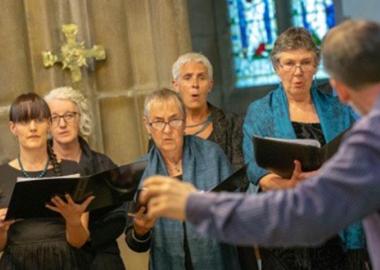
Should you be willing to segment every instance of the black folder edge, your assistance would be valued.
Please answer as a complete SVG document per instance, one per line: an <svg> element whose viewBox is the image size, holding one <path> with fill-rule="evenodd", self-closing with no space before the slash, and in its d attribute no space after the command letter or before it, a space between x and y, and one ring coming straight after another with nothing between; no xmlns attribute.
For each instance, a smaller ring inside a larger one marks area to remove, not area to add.
<svg viewBox="0 0 380 270"><path fill-rule="evenodd" d="M93 179L99 178L103 175L110 175L113 173L120 176L128 170L132 172L133 176L136 176L138 179L134 182L132 187L127 189L122 188L112 185L109 181L105 180L105 184L109 187L110 190L120 193L121 196L128 193L129 194L128 198L133 198L139 186L141 180L141 176L147 164L147 160L142 160L127 164L97 173L92 175L86 176L81 176L72 178L58 177L48 177L38 180L16 182L11 197L8 207L7 214L5 220L13 219L18 218L19 214L16 214L18 210L15 204L18 205L14 201L14 197L18 197L19 190L18 186L23 185L23 183L29 183L29 185L32 181L45 182L51 180L64 180L68 179L76 181L79 183L81 179L82 181L87 183ZM92 194L86 191L87 184L82 189L82 195L86 196L82 198L78 201L83 201L87 197ZM51 215L48 217L59 216L57 213L46 208L49 211L51 211ZM89 211L102 209L103 207L96 208L92 208L90 203ZM27 202L22 202L23 205L27 204ZM109 204L108 206L104 206L104 208L111 206ZM45 204L41 208L45 208Z"/></svg>
<svg viewBox="0 0 380 270"><path fill-rule="evenodd" d="M307 166L311 168L309 168L304 171L309 171L318 169L330 158L337 152L339 147L341 143L344 139L351 127L349 127L323 146L319 148L315 146L308 145L296 144L291 142L271 140L264 137L258 136L252 136L252 142L255 147L253 155L254 154L257 164L261 167L271 171L285 178L290 178L293 172L294 168L294 160L290 161L286 169L284 167L278 168L273 164L269 164L268 158L263 161L259 159L259 149L258 145L263 142L267 144L269 142L274 145L284 146L287 145L294 148L307 149L311 152L313 150L320 153L313 158L312 166ZM302 163L302 159L298 158L301 164L304 169L304 163ZM306 164L309 164L311 160L307 158L305 159L307 160ZM271 155L276 155L280 153L271 153ZM278 155L273 159L278 159L279 157ZM304 156L307 157L307 155Z"/></svg>
<svg viewBox="0 0 380 270"><path fill-rule="evenodd" d="M245 165L239 169L237 170L232 174L220 183L214 187L209 190L209 192L234 192L238 191L242 188L244 181L244 177L246 177L246 172L247 166Z"/></svg>

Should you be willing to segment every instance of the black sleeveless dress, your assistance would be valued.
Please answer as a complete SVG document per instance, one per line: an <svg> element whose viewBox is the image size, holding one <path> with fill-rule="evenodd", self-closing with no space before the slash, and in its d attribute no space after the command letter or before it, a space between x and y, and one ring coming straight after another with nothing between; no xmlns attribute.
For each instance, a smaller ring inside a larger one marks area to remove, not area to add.
<svg viewBox="0 0 380 270"><path fill-rule="evenodd" d="M80 249L71 247L66 240L65 231L65 222L63 218L58 217L56 218L50 218L28 219L22 220L15 223L9 227L7 243L0 261L0 269L11 270L27 270L31 269L48 270L62 269L66 270L77 269L88 269L88 260L85 253ZM6 164L0 165L0 188L2 192L0 199L0 206L8 205L12 191L18 177L23 175L20 171ZM61 170L63 175L67 175L77 173L79 168L77 163L68 161L61 161ZM53 169L47 171L46 176L55 176ZM36 176L41 172L27 172L32 176Z"/></svg>

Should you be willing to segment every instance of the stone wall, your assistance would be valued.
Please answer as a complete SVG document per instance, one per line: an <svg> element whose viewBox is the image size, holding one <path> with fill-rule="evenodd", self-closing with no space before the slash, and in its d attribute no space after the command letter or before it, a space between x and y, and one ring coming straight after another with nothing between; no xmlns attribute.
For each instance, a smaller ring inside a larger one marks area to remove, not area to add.
<svg viewBox="0 0 380 270"><path fill-rule="evenodd" d="M60 64L46 70L42 63L41 52L49 50L57 53L65 39L61 31L61 24L74 23L79 26L78 40L84 41L86 48L96 44L106 47L107 59L99 62L89 61L87 69L83 69L80 87L89 99L94 116L95 130L90 139L92 147L107 154L116 162L120 164L131 162L146 152L147 137L142 122L143 101L146 94L159 88L171 86L171 65L179 55L191 50L190 34L188 28L187 0L16 0L0 1L0 63L0 128L1 132L0 147L0 161L5 161L17 156L18 148L16 141L8 130L8 113L9 105L15 97L22 93L31 91L43 95L53 88L71 84L70 73L62 70ZM129 254L123 245L124 254L128 261L129 269L143 269L146 265L146 255L138 256Z"/></svg>

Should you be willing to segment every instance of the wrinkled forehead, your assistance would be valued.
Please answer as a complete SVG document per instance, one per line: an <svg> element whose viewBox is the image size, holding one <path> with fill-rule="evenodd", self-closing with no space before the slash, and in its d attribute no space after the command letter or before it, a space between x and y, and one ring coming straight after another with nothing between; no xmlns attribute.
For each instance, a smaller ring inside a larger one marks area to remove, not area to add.
<svg viewBox="0 0 380 270"><path fill-rule="evenodd" d="M281 52L277 54L277 59L280 61L287 60L298 61L309 60L314 60L316 57L315 53L312 51L303 49L300 49L296 50L290 50Z"/></svg>
<svg viewBox="0 0 380 270"><path fill-rule="evenodd" d="M192 60L189 61L181 65L180 70L180 75L183 75L187 73L203 73L208 75L208 69L206 65L200 61Z"/></svg>
<svg viewBox="0 0 380 270"><path fill-rule="evenodd" d="M172 99L162 100L157 100L153 101L150 107L149 114L149 118L152 119L165 119L178 118L182 118L183 114L178 103L174 98L170 98Z"/></svg>
<svg viewBox="0 0 380 270"><path fill-rule="evenodd" d="M79 106L74 102L69 99L58 98L56 99L52 99L48 101L48 104L52 114L57 113L61 113L66 111L70 111L70 112L79 110Z"/></svg>

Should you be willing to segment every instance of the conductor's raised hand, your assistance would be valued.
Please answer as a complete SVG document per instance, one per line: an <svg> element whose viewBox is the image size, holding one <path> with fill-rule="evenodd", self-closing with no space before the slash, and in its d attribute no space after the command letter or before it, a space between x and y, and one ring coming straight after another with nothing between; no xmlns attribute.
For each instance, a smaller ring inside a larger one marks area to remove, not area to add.
<svg viewBox="0 0 380 270"><path fill-rule="evenodd" d="M53 211L61 214L65 220L67 224L72 225L77 225L81 224L81 217L82 215L86 210L91 202L95 197L93 196L89 196L85 201L80 204L78 204L74 202L69 194L65 194L65 197L66 201L61 198L58 196L54 196L51 200L50 204L46 204L46 207Z"/></svg>
<svg viewBox="0 0 380 270"><path fill-rule="evenodd" d="M186 206L188 198L190 194L197 191L195 187L192 184L184 182L174 178L162 176L152 176L144 181L143 188L139 197L139 202L143 205L147 205L147 216L150 218L154 218L163 217L180 220L184 220L186 217Z"/></svg>

